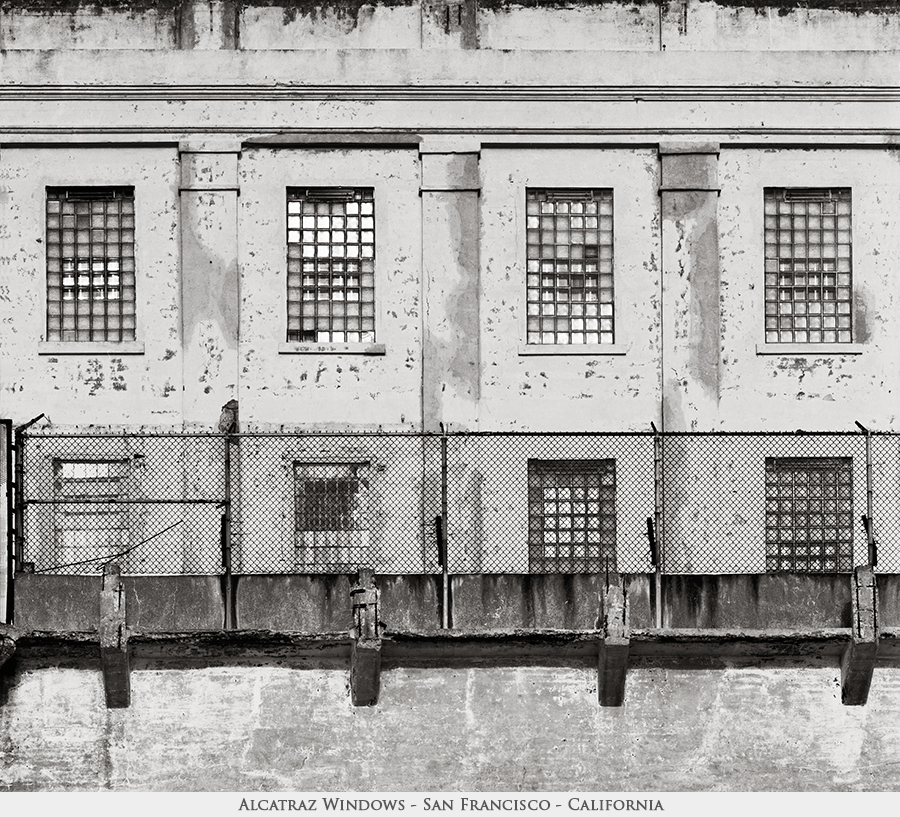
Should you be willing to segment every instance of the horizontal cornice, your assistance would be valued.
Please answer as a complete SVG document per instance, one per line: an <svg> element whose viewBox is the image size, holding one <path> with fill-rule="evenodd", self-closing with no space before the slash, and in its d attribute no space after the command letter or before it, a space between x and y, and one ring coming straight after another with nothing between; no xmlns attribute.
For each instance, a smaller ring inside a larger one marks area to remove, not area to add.
<svg viewBox="0 0 900 817"><path fill-rule="evenodd" d="M554 103L579 102L614 103L666 103L670 102L723 103L773 102L800 103L900 103L900 86L866 87L698 86L627 85L605 86L557 85L538 86L480 85L307 85L281 84L259 85L23 85L0 85L0 101L86 101L119 102L150 101L181 102L225 101L230 102L312 101L507 102L531 102Z"/></svg>

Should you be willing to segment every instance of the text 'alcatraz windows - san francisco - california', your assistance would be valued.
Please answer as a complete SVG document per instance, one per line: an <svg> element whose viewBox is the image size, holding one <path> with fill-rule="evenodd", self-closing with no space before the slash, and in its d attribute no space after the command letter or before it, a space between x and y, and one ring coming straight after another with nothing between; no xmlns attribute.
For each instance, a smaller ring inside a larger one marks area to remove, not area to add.
<svg viewBox="0 0 900 817"><path fill-rule="evenodd" d="M288 190L287 203L287 247L288 251L287 294L287 342L370 343L375 341L374 259L375 246L373 189L323 188Z"/></svg>
<svg viewBox="0 0 900 817"><path fill-rule="evenodd" d="M613 272L613 190L581 189L528 190L526 195L527 281L527 344L611 344L615 343Z"/></svg>
<svg viewBox="0 0 900 817"><path fill-rule="evenodd" d="M132 188L48 188L46 204L47 301L47 341L94 341L121 342L135 340L136 316L134 237L134 194Z"/></svg>
<svg viewBox="0 0 900 817"><path fill-rule="evenodd" d="M847 189L794 189L766 189L764 197L765 225L765 330L767 343L851 343L852 339L851 191Z"/></svg>

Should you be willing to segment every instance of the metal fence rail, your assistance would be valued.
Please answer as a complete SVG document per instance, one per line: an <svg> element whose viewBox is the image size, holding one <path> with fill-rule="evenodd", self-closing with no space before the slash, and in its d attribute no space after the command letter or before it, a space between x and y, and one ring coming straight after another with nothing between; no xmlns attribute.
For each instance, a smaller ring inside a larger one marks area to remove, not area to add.
<svg viewBox="0 0 900 817"><path fill-rule="evenodd" d="M151 434L69 435L44 432L21 435L16 449L21 473L16 504L17 560L42 573L96 573L105 561L116 557L130 574L295 573L351 572L364 564L382 573L497 572L529 573L642 572L659 568L668 573L846 572L875 558L881 572L900 572L900 435L856 433L455 433Z"/></svg>

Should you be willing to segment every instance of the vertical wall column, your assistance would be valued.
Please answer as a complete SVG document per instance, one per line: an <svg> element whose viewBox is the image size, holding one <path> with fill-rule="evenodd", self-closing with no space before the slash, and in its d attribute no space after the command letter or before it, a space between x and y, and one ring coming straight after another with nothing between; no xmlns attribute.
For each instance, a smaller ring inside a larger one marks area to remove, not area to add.
<svg viewBox="0 0 900 817"><path fill-rule="evenodd" d="M663 290L663 424L666 431L711 430L717 422L720 380L720 276L717 215L718 184L717 175L718 144L664 144L660 146L661 164L661 187Z"/></svg>
<svg viewBox="0 0 900 817"><path fill-rule="evenodd" d="M231 50L239 48L240 4L235 0L182 0L179 10L178 29L178 47L185 50Z"/></svg>
<svg viewBox="0 0 900 817"><path fill-rule="evenodd" d="M476 429L480 382L479 246L480 240L479 198L480 194L479 154L475 145L424 142L421 147L423 228L423 371L422 398L423 424L426 431L438 431L441 425L458 430Z"/></svg>
<svg viewBox="0 0 900 817"><path fill-rule="evenodd" d="M237 397L238 373L239 292L238 277L238 144L186 143L181 146L181 191L182 309L184 380L183 418L187 424L213 425L219 418L221 406Z"/></svg>
<svg viewBox="0 0 900 817"><path fill-rule="evenodd" d="M421 9L422 21L421 25L422 47L426 49L477 49L477 0L421 0Z"/></svg>

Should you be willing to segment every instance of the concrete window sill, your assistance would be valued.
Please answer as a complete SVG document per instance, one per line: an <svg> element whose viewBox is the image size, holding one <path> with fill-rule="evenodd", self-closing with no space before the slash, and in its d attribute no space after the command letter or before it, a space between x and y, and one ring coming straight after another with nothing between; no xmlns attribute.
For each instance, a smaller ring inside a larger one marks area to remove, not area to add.
<svg viewBox="0 0 900 817"><path fill-rule="evenodd" d="M382 356L386 354L385 344L357 343L318 344L314 343L286 343L279 344L278 354L357 354L371 356Z"/></svg>
<svg viewBox="0 0 900 817"><path fill-rule="evenodd" d="M619 344L524 344L519 346L518 355L523 356L541 356L545 355L556 356L570 356L575 355L588 356L625 355L628 350L627 346Z"/></svg>
<svg viewBox="0 0 900 817"><path fill-rule="evenodd" d="M38 355L135 355L144 354L145 350L144 343L139 341L117 342L84 341L79 342L41 341L38 350Z"/></svg>
<svg viewBox="0 0 900 817"><path fill-rule="evenodd" d="M854 343L763 343L756 346L756 355L785 355L789 356L826 355L858 355L863 353L865 349L864 344Z"/></svg>

